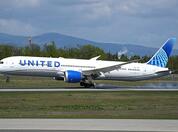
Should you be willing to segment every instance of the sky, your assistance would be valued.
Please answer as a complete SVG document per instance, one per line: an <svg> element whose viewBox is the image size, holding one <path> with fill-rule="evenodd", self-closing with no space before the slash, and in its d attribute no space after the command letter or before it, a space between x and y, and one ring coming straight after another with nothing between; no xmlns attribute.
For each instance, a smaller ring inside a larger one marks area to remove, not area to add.
<svg viewBox="0 0 178 132"><path fill-rule="evenodd" d="M125 43L126 44L128 43L142 45L152 47L160 47L168 38L173 37L178 37L178 0L0 0L0 32L5 33L17 35L30 36L39 35L45 33L51 32L55 32L68 35L86 39L99 42ZM178 49L178 42L175 47Z"/></svg>

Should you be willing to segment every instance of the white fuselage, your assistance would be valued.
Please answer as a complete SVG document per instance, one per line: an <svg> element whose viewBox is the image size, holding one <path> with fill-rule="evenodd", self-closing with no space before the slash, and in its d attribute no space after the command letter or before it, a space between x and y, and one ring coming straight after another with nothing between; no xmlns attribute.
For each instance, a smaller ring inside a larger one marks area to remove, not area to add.
<svg viewBox="0 0 178 132"><path fill-rule="evenodd" d="M95 60L73 59L60 58L38 57L33 57L19 56L15 56L13 57L9 57L2 60L3 64L0 64L0 74L13 75L35 76L54 77L64 77L64 72L70 70L83 72L84 71L91 70L99 68L106 67L123 63L124 62L114 61L107 61ZM142 80L155 78L167 75L169 74L168 69L169 68L163 68L151 65L144 63L131 63L122 66L118 69L103 73L98 77L96 79L120 80L132 81L137 80Z"/></svg>

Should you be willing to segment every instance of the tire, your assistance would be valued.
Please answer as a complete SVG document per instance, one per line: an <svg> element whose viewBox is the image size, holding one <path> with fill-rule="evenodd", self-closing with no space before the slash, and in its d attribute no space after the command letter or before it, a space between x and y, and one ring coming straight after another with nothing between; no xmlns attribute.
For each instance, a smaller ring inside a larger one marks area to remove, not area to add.
<svg viewBox="0 0 178 132"><path fill-rule="evenodd" d="M86 88L91 88L91 87L95 88L95 83L93 84L94 83L90 83L80 82L80 86L84 86Z"/></svg>

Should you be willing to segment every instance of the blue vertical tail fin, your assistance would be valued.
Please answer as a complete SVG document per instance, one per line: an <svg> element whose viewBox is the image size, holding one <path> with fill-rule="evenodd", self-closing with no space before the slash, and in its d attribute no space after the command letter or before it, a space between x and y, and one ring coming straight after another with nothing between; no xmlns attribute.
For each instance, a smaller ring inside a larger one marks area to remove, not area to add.
<svg viewBox="0 0 178 132"><path fill-rule="evenodd" d="M147 63L147 64L154 65L160 67L166 67L166 66L168 62L168 60L171 54L173 47L173 46L176 42L176 38L171 38L167 40L163 45L154 55Z"/></svg>

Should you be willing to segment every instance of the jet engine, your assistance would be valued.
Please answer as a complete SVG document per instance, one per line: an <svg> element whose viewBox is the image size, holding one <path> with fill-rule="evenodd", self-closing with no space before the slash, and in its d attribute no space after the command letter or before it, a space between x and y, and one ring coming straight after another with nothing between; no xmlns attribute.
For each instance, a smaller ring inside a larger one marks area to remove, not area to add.
<svg viewBox="0 0 178 132"><path fill-rule="evenodd" d="M81 81L82 79L82 73L78 71L75 71L69 70L65 72L64 75L64 81L70 83L77 83Z"/></svg>

